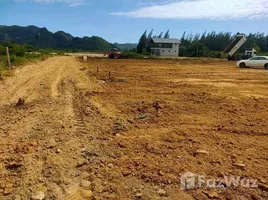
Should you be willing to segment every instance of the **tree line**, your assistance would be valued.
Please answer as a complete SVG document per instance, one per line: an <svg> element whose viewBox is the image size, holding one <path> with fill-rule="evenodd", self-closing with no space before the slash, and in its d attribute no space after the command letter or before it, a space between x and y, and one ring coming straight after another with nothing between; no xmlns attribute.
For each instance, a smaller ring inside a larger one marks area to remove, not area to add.
<svg viewBox="0 0 268 200"><path fill-rule="evenodd" d="M137 53L150 53L151 49L151 45L150 43L152 38L170 38L170 36L169 29L164 35L162 31L159 35L153 35L154 31L153 28L147 36L147 30L145 30L145 31L142 35L139 40L139 42L137 46Z"/></svg>
<svg viewBox="0 0 268 200"><path fill-rule="evenodd" d="M184 32L180 39L181 40L180 49L180 56L191 57L221 57L222 52L235 38L237 34L243 34L241 33L233 34L229 32L219 32L214 31L210 32L205 32L202 34L196 34L188 33ZM244 52L246 48L252 48L256 49L260 53L268 53L268 36L263 33L257 32L259 33L251 33L244 36L248 37L246 42L238 52ZM143 53L147 52L150 53L151 49L150 41L153 37L164 38L170 38L170 32L168 31L163 36L163 32L158 35L153 36L153 29L147 36L147 31L144 32L140 38L137 48L137 53Z"/></svg>

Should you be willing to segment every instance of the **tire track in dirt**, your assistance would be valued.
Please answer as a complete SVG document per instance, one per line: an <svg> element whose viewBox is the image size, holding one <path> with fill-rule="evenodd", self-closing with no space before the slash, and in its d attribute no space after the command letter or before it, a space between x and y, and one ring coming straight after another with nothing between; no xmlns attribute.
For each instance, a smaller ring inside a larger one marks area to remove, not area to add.
<svg viewBox="0 0 268 200"><path fill-rule="evenodd" d="M55 98L58 96L58 86L62 78L62 73L64 68L62 65L58 71L57 69L57 74L55 79L51 86L51 95L54 99Z"/></svg>
<svg viewBox="0 0 268 200"><path fill-rule="evenodd" d="M68 96L69 104L68 108L72 108L73 118L73 123L74 125L72 133L68 141L64 146L72 146L73 151L68 153L71 154L74 152L78 160L75 166L71 170L73 174L79 175L78 177L74 177L70 176L70 183L62 187L63 193L61 199L70 200L79 200L88 199L93 196L92 187L84 184L88 184L90 179L92 178L80 176L83 172L88 173L83 167L86 163L89 163L89 159L87 153L98 147L92 144L91 142L93 138L92 132L87 125L91 123L85 119L86 99L84 98L84 94L80 89L76 87L75 83L71 80L61 80L65 82L60 89L61 93L60 98L64 99ZM71 155L66 155L64 156L68 157ZM61 198L57 195L57 199ZM79 172L75 171L76 168Z"/></svg>
<svg viewBox="0 0 268 200"><path fill-rule="evenodd" d="M17 195L25 199L30 199L31 194L36 191L44 191L47 198L56 199L85 199L85 195L89 196L91 191L80 186L82 181L86 181L76 175L80 171L77 167L77 163L85 145L90 144L91 133L84 118L84 110L86 103L84 99L82 90L97 90L101 89L98 85L94 85L80 69L82 64L78 62L72 57L55 57L38 64L26 67L13 77L5 81L4 85L0 86L1 91L4 91L1 97L0 106L0 110L4 110L0 114L0 118L9 116L7 120L1 122L2 126L0 130L0 135L6 135L2 143L0 150L3 154L0 159L5 164L0 166L3 167L10 165L13 161L18 168L17 177L14 177L14 170L5 169L0 176L0 199L9 199ZM25 99L25 105L16 108L15 104L19 96ZM83 88L76 87L76 85L83 86ZM14 113L8 116L9 112ZM11 124L12 120L15 124Z"/></svg>
<svg viewBox="0 0 268 200"><path fill-rule="evenodd" d="M74 105L75 109L74 109L76 125L76 132L78 135L83 134L85 134L89 132L89 131L83 118L84 118L83 115L82 109L80 104L79 106L78 104L79 103L74 100Z"/></svg>

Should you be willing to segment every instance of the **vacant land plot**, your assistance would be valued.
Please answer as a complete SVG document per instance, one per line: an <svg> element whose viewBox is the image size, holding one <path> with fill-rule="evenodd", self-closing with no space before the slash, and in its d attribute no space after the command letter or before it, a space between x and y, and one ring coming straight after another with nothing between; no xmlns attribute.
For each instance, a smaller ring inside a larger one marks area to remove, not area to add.
<svg viewBox="0 0 268 200"><path fill-rule="evenodd" d="M54 57L38 64L28 66L15 73L15 76L0 84L0 153L1 167L0 176L0 199L21 198L25 199L34 198L38 195L47 199L209 199L268 199L268 193L268 78L268 71L263 69L238 69L233 62L214 60L110 60L103 58L90 58L88 63L82 63L72 57ZM203 177L201 186L191 190L182 190L181 178L187 171ZM214 184L224 186L219 188L203 183L209 179L216 180ZM233 176L238 182L228 187L228 178ZM21 101L16 105L20 97Z"/></svg>

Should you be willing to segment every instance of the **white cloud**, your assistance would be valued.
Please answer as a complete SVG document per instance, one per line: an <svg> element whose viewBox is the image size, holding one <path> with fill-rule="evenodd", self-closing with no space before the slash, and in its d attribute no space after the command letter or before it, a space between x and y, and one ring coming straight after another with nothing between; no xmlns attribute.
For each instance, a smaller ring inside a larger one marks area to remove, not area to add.
<svg viewBox="0 0 268 200"><path fill-rule="evenodd" d="M110 13L113 15L134 17L137 18L144 18L167 19L211 19L218 20L254 18L268 18L268 0L205 0L182 0L168 3L163 5L157 4L159 5L146 6L137 10L129 12L124 12Z"/></svg>

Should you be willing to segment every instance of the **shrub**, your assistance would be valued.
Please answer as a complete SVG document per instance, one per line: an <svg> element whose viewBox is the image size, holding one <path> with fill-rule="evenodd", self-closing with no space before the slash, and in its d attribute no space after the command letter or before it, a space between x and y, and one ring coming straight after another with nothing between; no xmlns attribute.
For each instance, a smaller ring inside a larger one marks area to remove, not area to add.
<svg viewBox="0 0 268 200"><path fill-rule="evenodd" d="M123 52L123 58L136 58L140 59L145 58L152 58L152 57L149 52L148 54L147 52L142 54L134 52L128 51L127 52Z"/></svg>

